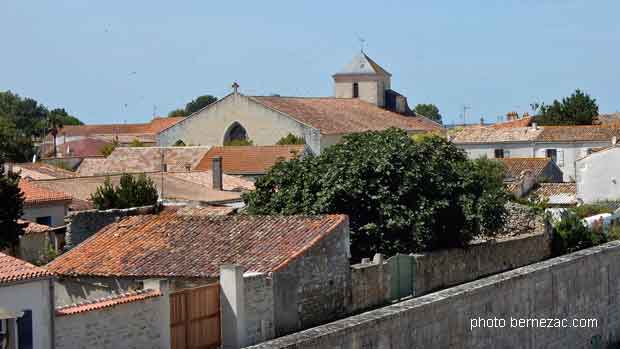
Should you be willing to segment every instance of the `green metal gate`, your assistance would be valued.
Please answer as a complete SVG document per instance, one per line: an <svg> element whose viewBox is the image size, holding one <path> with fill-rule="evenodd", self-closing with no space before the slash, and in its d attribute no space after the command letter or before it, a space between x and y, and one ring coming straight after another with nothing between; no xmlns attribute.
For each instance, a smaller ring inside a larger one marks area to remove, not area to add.
<svg viewBox="0 0 620 349"><path fill-rule="evenodd" d="M413 256L404 254L397 254L387 260L389 267L391 279L391 295L390 300L397 300L414 295L415 283L415 260Z"/></svg>

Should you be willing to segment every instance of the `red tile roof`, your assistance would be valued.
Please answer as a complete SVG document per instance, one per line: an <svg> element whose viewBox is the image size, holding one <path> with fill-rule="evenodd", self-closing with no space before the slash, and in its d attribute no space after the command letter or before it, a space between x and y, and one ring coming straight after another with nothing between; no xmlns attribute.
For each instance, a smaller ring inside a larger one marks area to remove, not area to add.
<svg viewBox="0 0 620 349"><path fill-rule="evenodd" d="M92 157L103 156L102 150L105 146L113 144L111 142L99 139L89 138L84 138L78 140L66 142L61 144L57 146L57 151L59 156L68 157ZM53 153L53 147L49 150Z"/></svg>
<svg viewBox="0 0 620 349"><path fill-rule="evenodd" d="M75 177L76 175L74 172L63 169L59 167L44 163L40 162L34 163L19 163L13 164L13 172L20 172L20 177L24 178L29 177L35 180L45 179L66 178Z"/></svg>
<svg viewBox="0 0 620 349"><path fill-rule="evenodd" d="M36 223L25 220L19 219L18 224L22 225L22 226L24 230L24 234L28 235L29 234L33 234L47 232L50 230L50 227L46 225Z"/></svg>
<svg viewBox="0 0 620 349"><path fill-rule="evenodd" d="M531 125L535 120L533 116L528 116L519 119L503 122L498 123L491 125L491 127L496 128L505 128L522 127L526 127L531 126Z"/></svg>
<svg viewBox="0 0 620 349"><path fill-rule="evenodd" d="M13 282L41 278L51 276L51 273L44 269L3 253L0 253L0 284L11 283Z"/></svg>
<svg viewBox="0 0 620 349"><path fill-rule="evenodd" d="M543 131L535 141L608 141L611 145L611 141L614 136L620 139L620 128L616 127L610 127L595 125L589 125L585 126L546 126L542 127Z"/></svg>
<svg viewBox="0 0 620 349"><path fill-rule="evenodd" d="M169 208L158 214L128 217L109 225L81 244L48 264L48 270L64 275L75 276L84 275L108 277L188 277L210 278L218 276L220 266L226 264L240 264L246 271L267 272L278 270L304 251L348 221L346 215L296 216L262 216L240 215L213 217L198 215L179 214L176 210Z"/></svg>
<svg viewBox="0 0 620 349"><path fill-rule="evenodd" d="M595 125L586 125L582 126L538 126L537 128L529 127L504 127L484 126L466 128L456 132L452 139L456 144L475 143L527 142L578 142L583 141L610 142L614 136L620 139L620 128L616 127Z"/></svg>
<svg viewBox="0 0 620 349"><path fill-rule="evenodd" d="M535 177L540 177L548 166L553 166L553 161L549 158L504 158L500 160L505 168L505 176L511 178L518 178L524 170L530 170Z"/></svg>
<svg viewBox="0 0 620 349"><path fill-rule="evenodd" d="M267 107L276 110L312 127L320 130L321 134L343 134L368 131L383 130L392 127L400 128L409 131L429 132L443 130L442 126L424 117L408 117L379 107L375 105L356 98L335 98L331 97L319 98L256 96L250 98Z"/></svg>
<svg viewBox="0 0 620 349"><path fill-rule="evenodd" d="M68 137L73 136L110 135L121 134L137 135L142 134L155 134L166 128L171 126L184 119L184 117L159 117L152 119L149 123L131 124L106 124L84 125L67 125L62 128L59 133L59 137L66 136Z"/></svg>
<svg viewBox="0 0 620 349"><path fill-rule="evenodd" d="M200 161L195 169L201 171L211 170L213 158L221 155L223 172L229 174L265 174L278 160L288 160L300 156L304 151L304 145L274 145L270 146L219 146L211 148Z"/></svg>
<svg viewBox="0 0 620 349"><path fill-rule="evenodd" d="M22 179L19 183L19 187L24 194L24 203L26 207L49 204L52 203L58 203L71 201L72 197L68 194L61 192L52 190L39 186L28 180Z"/></svg>
<svg viewBox="0 0 620 349"><path fill-rule="evenodd" d="M143 290L119 295L90 302L88 302L56 308L56 315L61 316L72 315L97 310L113 307L119 305L143 300L155 297L163 296L161 292L153 290Z"/></svg>
<svg viewBox="0 0 620 349"><path fill-rule="evenodd" d="M540 198L547 199L549 204L554 205L573 205L577 204L576 191L576 183L539 183L537 188L532 191L529 195L534 195Z"/></svg>

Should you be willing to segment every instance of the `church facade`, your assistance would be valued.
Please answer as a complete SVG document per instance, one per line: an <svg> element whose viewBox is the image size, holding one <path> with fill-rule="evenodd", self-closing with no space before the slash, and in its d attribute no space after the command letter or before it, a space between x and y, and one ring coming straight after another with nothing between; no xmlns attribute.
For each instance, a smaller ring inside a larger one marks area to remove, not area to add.
<svg viewBox="0 0 620 349"><path fill-rule="evenodd" d="M362 52L338 73L334 75L335 97L291 97L269 96L247 96L239 92L236 83L232 93L170 127L158 133L158 145L163 146L170 146L180 141L188 145L200 145L215 146L237 140L251 140L254 145L272 145L290 133L304 138L309 151L315 154L336 143L346 134L397 127L406 130L409 134L442 131L441 125L422 116L415 116L408 107L406 98L391 89L391 75Z"/></svg>

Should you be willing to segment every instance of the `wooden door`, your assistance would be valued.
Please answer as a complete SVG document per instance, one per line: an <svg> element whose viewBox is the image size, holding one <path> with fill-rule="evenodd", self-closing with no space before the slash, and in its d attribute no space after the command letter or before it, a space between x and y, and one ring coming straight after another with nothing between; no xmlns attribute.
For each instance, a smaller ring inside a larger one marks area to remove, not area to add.
<svg viewBox="0 0 620 349"><path fill-rule="evenodd" d="M206 349L217 348L221 342L220 317L219 283L209 285L175 292L170 295L171 337L171 349Z"/></svg>

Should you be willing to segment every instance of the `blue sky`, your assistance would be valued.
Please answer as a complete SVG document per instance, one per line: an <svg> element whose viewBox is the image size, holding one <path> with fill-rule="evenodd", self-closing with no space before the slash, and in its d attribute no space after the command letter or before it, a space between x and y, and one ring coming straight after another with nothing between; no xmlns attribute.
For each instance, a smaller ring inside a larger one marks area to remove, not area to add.
<svg viewBox="0 0 620 349"><path fill-rule="evenodd" d="M367 40L366 53L393 74L392 87L407 96L411 105L435 102L448 122L462 119L462 105L469 105L468 122L476 122L482 116L491 121L511 110L529 111L529 103L563 97L580 88L597 98L601 112L620 111L620 20L620 1L535 0L505 1L304 1L67 1L1 0L0 5L0 30L3 34L0 55L0 90L10 90L36 99L51 107L63 107L87 123L142 122L150 119L155 105L157 114L165 114L201 94L226 95L233 81L239 81L242 93L312 96L327 96L333 93L331 75L347 63L359 50L358 35Z"/></svg>

